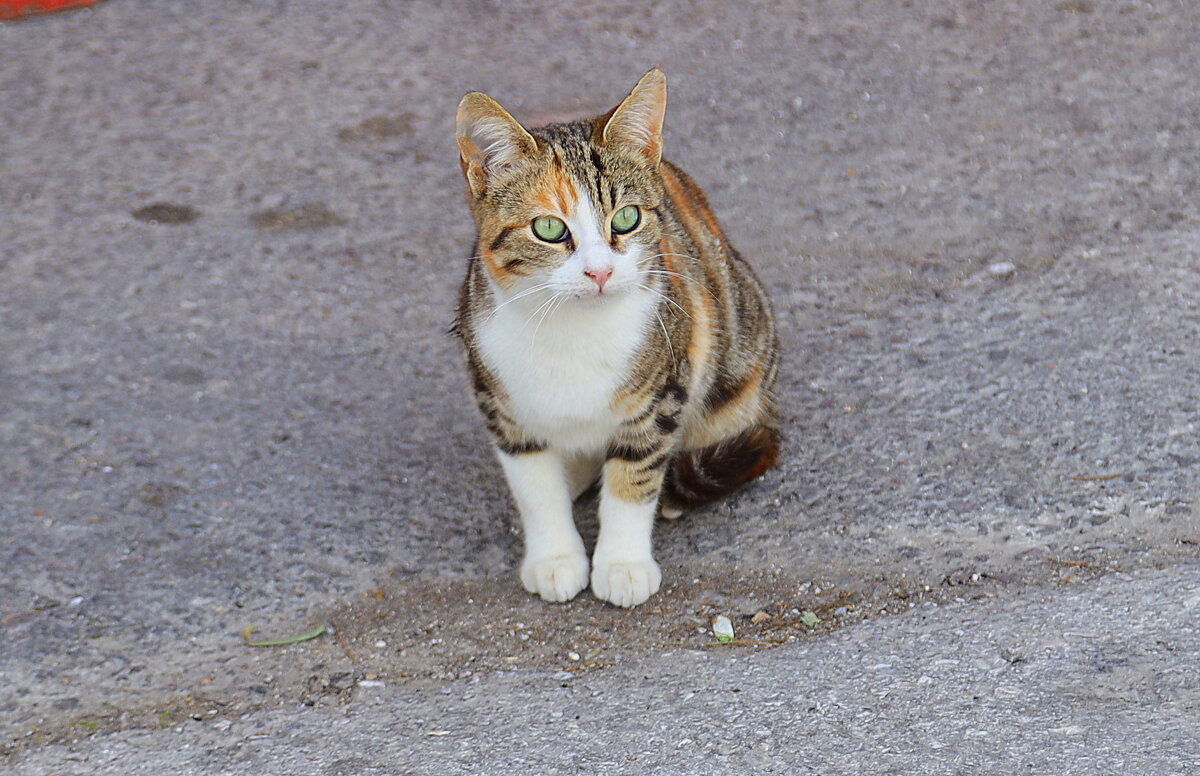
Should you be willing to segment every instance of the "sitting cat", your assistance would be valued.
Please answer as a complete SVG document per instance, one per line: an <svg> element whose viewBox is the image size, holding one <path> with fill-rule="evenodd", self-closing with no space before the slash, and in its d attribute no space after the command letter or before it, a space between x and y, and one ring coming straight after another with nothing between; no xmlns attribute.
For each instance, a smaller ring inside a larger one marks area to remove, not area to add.
<svg viewBox="0 0 1200 776"><path fill-rule="evenodd" d="M697 184L661 156L666 77L655 67L616 108L604 116L526 130L490 97L475 91L464 96L457 111L457 140L478 237L461 292L455 329L464 344L476 402L482 412L523 523L526 551L520 574L524 587L549 601L568 601L589 584L589 562L572 516L572 500L600 479L599 534L591 564L590 584L596 597L624 608L640 604L660 589L661 573L652 553L651 532L658 506L666 518L731 491L773 465L778 449L778 427L772 394L779 355L772 317L762 286L726 239Z"/></svg>

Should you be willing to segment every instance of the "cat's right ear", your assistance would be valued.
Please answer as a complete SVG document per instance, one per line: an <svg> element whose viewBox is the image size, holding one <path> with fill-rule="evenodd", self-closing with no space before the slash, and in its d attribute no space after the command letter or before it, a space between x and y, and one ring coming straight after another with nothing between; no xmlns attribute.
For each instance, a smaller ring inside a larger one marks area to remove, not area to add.
<svg viewBox="0 0 1200 776"><path fill-rule="evenodd" d="M533 137L494 100L481 92L471 92L463 97L458 107L456 119L456 133L462 169L473 195L479 197L487 190L489 180L497 173L515 166L536 152L537 144Z"/></svg>

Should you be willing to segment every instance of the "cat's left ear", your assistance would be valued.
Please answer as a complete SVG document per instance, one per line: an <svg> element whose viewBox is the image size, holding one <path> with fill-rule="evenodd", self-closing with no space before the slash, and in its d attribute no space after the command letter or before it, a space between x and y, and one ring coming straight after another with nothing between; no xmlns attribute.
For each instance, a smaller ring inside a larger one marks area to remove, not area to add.
<svg viewBox="0 0 1200 776"><path fill-rule="evenodd" d="M486 191L489 179L497 173L515 166L537 152L537 142L517 121L494 100L481 92L470 92L461 99L456 116L456 132L462 169L474 196L478 197Z"/></svg>
<svg viewBox="0 0 1200 776"><path fill-rule="evenodd" d="M666 104L666 77L658 67L654 67L642 77L632 91L613 111L607 118L599 134L601 144L620 150L627 150L645 159L651 166L656 167L661 159L662 135Z"/></svg>

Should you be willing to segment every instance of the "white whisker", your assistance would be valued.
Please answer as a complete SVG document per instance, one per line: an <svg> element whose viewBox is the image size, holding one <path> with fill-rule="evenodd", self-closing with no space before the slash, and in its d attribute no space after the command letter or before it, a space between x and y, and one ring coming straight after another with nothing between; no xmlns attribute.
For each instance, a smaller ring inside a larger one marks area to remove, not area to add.
<svg viewBox="0 0 1200 776"><path fill-rule="evenodd" d="M522 327L522 332L533 319L536 316L545 309L548 309L559 297L561 295L556 293L540 304L526 319Z"/></svg>
<svg viewBox="0 0 1200 776"><path fill-rule="evenodd" d="M688 318L691 319L692 317L685 309L672 299L665 294L658 290L639 283L638 287L651 293L657 296L667 303L673 306L681 313Z"/></svg>
<svg viewBox="0 0 1200 776"><path fill-rule="evenodd" d="M655 275L667 277L677 277L697 285L707 293L714 299L717 297L703 283L696 279L687 275L663 269L648 269L641 271L645 274L650 275Z"/></svg>
<svg viewBox="0 0 1200 776"><path fill-rule="evenodd" d="M678 366L673 349L673 346L665 325L661 317L656 310L655 315L661 327L672 359L674 372L678 372Z"/></svg>
<svg viewBox="0 0 1200 776"><path fill-rule="evenodd" d="M487 318L483 323L486 323L501 309L505 306L535 293L546 289L552 287L553 283L543 283L524 291L494 308Z"/></svg>
<svg viewBox="0 0 1200 776"><path fill-rule="evenodd" d="M537 334L542 324L554 311L560 305L562 301L568 298L568 295L564 293L555 294L554 302L546 311L542 316L535 328L531 342L531 348L535 347Z"/></svg>

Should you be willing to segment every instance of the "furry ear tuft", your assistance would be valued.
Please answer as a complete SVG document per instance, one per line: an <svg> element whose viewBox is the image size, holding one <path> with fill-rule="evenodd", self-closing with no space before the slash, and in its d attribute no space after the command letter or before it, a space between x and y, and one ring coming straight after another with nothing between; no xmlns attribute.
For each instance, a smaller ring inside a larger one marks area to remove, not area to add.
<svg viewBox="0 0 1200 776"><path fill-rule="evenodd" d="M658 67L654 67L642 77L632 91L611 113L604 124L600 139L603 144L615 149L626 150L645 159L650 165L656 167L661 159L662 143L662 133L666 104L666 77Z"/></svg>
<svg viewBox="0 0 1200 776"><path fill-rule="evenodd" d="M471 92L463 97L458 107L456 118L456 133L462 169L473 194L478 197L486 191L489 180L498 172L511 168L536 152L537 144L533 137L493 99L480 92Z"/></svg>

